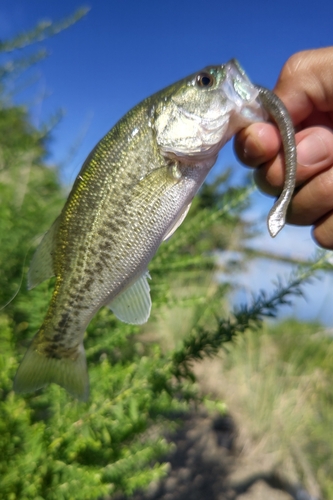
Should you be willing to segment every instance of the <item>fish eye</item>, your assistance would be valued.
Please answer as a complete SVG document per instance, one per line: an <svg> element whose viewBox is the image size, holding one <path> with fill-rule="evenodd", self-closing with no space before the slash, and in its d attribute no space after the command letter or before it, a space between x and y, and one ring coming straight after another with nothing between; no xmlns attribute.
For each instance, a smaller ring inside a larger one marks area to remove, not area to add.
<svg viewBox="0 0 333 500"><path fill-rule="evenodd" d="M198 74L196 78L196 82L199 87L210 87L214 84L215 80L212 74L211 74L207 72L202 72Z"/></svg>

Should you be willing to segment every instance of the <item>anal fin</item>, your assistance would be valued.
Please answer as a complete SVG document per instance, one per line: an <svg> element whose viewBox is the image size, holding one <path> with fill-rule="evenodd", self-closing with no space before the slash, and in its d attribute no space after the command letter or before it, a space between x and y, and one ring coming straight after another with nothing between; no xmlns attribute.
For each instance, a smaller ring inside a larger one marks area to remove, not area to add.
<svg viewBox="0 0 333 500"><path fill-rule="evenodd" d="M122 293L110 302L108 306L117 317L117 318L126 323L133 324L143 324L149 319L151 308L150 288L146 278L150 277L147 270L138 280Z"/></svg>

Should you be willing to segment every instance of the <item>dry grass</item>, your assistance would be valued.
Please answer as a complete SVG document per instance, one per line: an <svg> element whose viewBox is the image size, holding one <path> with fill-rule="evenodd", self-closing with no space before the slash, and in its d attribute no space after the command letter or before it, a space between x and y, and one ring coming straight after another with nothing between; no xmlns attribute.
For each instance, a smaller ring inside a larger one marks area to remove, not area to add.
<svg viewBox="0 0 333 500"><path fill-rule="evenodd" d="M297 340L302 332L302 325L292 321L281 326L281 335L279 336L277 327L270 329L266 326L262 332L248 332L217 359L198 364L195 370L203 391L224 399L238 424L239 438L242 448L241 452L246 462L269 468L278 467L293 481L300 480L314 497L333 498L333 477L330 472L333 462L333 446L332 423L333 416L332 391L329 382L331 374L325 368L330 359L333 360L333 345L326 349L327 340L314 335L317 327L307 325L304 329L302 343L298 345ZM306 358L307 353L312 351L317 354L317 366ZM294 345L287 345L286 340L288 336L294 337ZM318 354L320 350L322 355L320 364Z"/></svg>

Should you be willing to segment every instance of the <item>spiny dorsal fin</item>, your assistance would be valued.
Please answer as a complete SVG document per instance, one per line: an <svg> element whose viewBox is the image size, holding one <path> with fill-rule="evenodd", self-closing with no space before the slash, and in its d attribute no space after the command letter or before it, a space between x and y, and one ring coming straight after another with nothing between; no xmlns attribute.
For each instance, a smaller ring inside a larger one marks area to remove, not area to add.
<svg viewBox="0 0 333 500"><path fill-rule="evenodd" d="M146 278L150 278L148 271L146 271L136 282L113 300L108 306L117 317L117 318L126 323L133 324L143 324L149 319L151 308L150 288Z"/></svg>
<svg viewBox="0 0 333 500"><path fill-rule="evenodd" d="M58 231L59 223L59 217L58 217L43 238L36 250L33 256L28 273L28 290L33 288L45 280L50 278L55 275L52 254L55 243L55 237Z"/></svg>
<svg viewBox="0 0 333 500"><path fill-rule="evenodd" d="M178 217L166 234L163 239L163 241L165 241L171 237L176 230L182 223L186 217L191 206L192 201L186 206L185 206L183 210L180 213Z"/></svg>
<svg viewBox="0 0 333 500"><path fill-rule="evenodd" d="M45 386L51 383L56 383L64 388L75 397L83 401L87 401L89 394L89 384L86 363L85 353L83 343L79 346L76 359L66 358L47 357L37 351L33 341L25 355L17 371L14 382L14 391L18 393L25 393L32 392Z"/></svg>

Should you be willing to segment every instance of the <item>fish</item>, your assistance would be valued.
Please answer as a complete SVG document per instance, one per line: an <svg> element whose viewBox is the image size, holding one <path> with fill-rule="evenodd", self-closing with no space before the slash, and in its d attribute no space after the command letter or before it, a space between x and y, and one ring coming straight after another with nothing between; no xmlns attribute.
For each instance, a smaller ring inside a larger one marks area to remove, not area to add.
<svg viewBox="0 0 333 500"><path fill-rule="evenodd" d="M236 59L221 65L210 66L179 81L145 99L133 108L101 139L84 162L61 213L44 237L34 253L28 273L28 289L32 289L45 280L55 276L54 290L43 323L31 343L19 367L14 380L14 390L18 393L32 392L50 383L57 383L78 399L86 401L89 395L89 383L83 339L88 324L101 307L108 306L120 321L138 325L143 324L150 318L151 306L148 265L162 242L170 238L186 217L194 197L215 163L220 150L227 141L240 130L252 122L273 119L281 131L286 159L286 175L285 188L269 215L269 230L274 237L285 223L285 214L295 186L296 152L292 122L282 102L270 91L252 83Z"/></svg>

